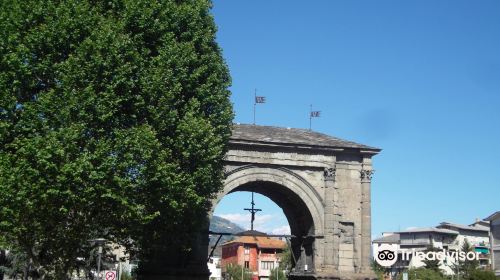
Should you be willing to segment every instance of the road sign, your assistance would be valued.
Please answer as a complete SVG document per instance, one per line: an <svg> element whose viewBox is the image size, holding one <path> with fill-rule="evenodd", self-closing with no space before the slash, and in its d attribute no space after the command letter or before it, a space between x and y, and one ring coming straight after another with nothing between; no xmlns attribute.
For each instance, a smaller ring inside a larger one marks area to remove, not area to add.
<svg viewBox="0 0 500 280"><path fill-rule="evenodd" d="M408 280L408 273L407 272L403 272L403 280Z"/></svg>
<svg viewBox="0 0 500 280"><path fill-rule="evenodd" d="M105 279L103 280L115 280L116 278L116 271L106 271L105 275Z"/></svg>

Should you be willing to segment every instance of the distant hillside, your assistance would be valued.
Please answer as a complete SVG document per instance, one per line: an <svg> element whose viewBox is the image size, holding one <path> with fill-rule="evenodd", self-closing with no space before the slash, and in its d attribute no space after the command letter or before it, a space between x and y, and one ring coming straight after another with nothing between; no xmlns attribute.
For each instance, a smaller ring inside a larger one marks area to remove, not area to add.
<svg viewBox="0 0 500 280"><path fill-rule="evenodd" d="M218 216L213 216L210 225L210 231L215 232L234 233L238 233L246 230L236 224L231 222L228 220ZM233 236L223 236L219 242L217 248L214 253L215 256L220 256L221 254L220 245L224 243L233 239ZM210 238L209 252L214 245L220 235L211 235Z"/></svg>

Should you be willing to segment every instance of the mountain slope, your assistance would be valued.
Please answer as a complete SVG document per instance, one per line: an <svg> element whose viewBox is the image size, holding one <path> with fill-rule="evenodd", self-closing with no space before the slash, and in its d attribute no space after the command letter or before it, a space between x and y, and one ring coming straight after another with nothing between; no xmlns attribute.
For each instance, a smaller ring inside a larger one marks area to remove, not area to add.
<svg viewBox="0 0 500 280"><path fill-rule="evenodd" d="M210 223L210 231L214 232L225 233L238 233L246 230L236 224L231 222L228 220L218 216L213 216L213 217ZM217 246L218 247L214 252L214 256L220 256L221 252L220 245L233 239L233 236L223 236L219 242ZM210 234L210 241L208 249L210 253L212 247L214 246L216 242L220 235Z"/></svg>

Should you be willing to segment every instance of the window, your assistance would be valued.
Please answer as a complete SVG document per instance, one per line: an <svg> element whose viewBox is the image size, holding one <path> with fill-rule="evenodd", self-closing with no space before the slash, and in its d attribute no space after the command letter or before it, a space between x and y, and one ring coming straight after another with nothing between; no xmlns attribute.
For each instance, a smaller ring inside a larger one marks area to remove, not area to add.
<svg viewBox="0 0 500 280"><path fill-rule="evenodd" d="M249 255L250 249L246 244L244 248L244 253L245 255Z"/></svg>
<svg viewBox="0 0 500 280"><path fill-rule="evenodd" d="M274 268L274 262L272 261L261 261L261 269L266 270L270 270Z"/></svg>
<svg viewBox="0 0 500 280"><path fill-rule="evenodd" d="M266 254L275 254L275 250L273 249L261 249L261 253Z"/></svg>
<svg viewBox="0 0 500 280"><path fill-rule="evenodd" d="M244 263L244 267L247 268L249 268L249 261L245 261Z"/></svg>

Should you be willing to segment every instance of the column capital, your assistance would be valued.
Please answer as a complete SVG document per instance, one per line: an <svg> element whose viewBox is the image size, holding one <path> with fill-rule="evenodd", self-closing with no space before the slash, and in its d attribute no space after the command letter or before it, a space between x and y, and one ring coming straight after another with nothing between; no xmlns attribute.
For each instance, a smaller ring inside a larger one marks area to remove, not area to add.
<svg viewBox="0 0 500 280"><path fill-rule="evenodd" d="M324 168L324 177L325 181L335 181L336 172L336 168L334 167L327 167L329 168Z"/></svg>
<svg viewBox="0 0 500 280"><path fill-rule="evenodd" d="M376 170L368 169L364 169L364 168L360 170L360 174L361 180L367 182L371 182L372 176L375 171Z"/></svg>

